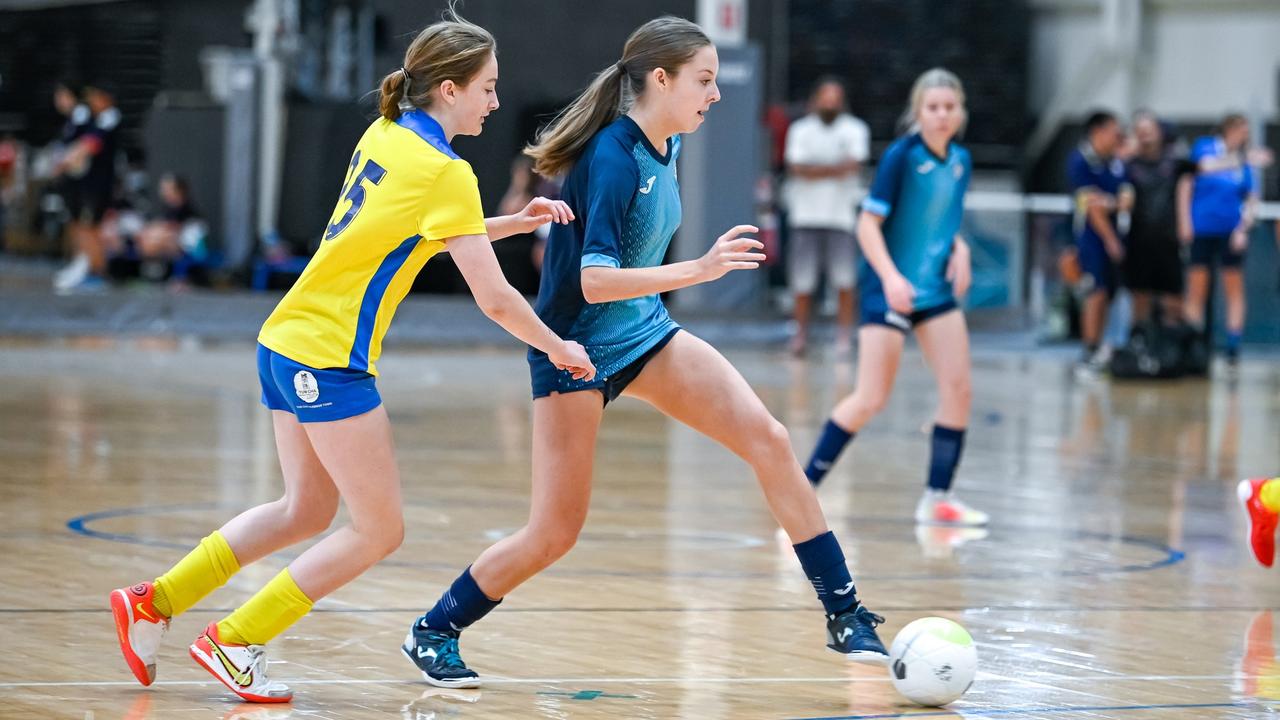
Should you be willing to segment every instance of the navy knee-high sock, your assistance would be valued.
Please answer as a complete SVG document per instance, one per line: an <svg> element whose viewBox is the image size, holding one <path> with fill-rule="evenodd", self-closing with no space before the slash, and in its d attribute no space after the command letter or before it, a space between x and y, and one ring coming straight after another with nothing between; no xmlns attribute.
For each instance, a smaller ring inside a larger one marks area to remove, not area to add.
<svg viewBox="0 0 1280 720"><path fill-rule="evenodd" d="M847 431L836 424L833 420L828 420L823 429L819 440L805 469L805 474L815 487L822 481L846 445L855 437L856 433Z"/></svg>
<svg viewBox="0 0 1280 720"><path fill-rule="evenodd" d="M482 591L472 576L468 567L428 612L419 619L418 626L423 629L430 628L435 630L459 632L483 617L500 604L502 600L491 600Z"/></svg>
<svg viewBox="0 0 1280 720"><path fill-rule="evenodd" d="M932 490L947 492L951 487L962 452L966 430L963 428L955 429L935 424L932 434L930 467L928 477L928 487Z"/></svg>
<svg viewBox="0 0 1280 720"><path fill-rule="evenodd" d="M811 582L827 614L833 617L854 608L858 603L854 586L840 545L832 532L828 531L809 540L793 546L806 575Z"/></svg>

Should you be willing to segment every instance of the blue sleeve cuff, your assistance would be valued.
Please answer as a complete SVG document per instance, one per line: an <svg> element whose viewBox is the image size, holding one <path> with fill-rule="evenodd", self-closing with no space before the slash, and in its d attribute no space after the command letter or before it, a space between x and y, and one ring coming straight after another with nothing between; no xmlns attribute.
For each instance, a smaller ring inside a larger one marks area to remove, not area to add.
<svg viewBox="0 0 1280 720"><path fill-rule="evenodd" d="M620 262L617 258L601 253L589 253L583 255L581 261L580 268L593 267L603 267L620 268Z"/></svg>
<svg viewBox="0 0 1280 720"><path fill-rule="evenodd" d="M882 217L888 217L892 208L891 204L882 200L873 197L869 197L864 200L862 205L863 210Z"/></svg>

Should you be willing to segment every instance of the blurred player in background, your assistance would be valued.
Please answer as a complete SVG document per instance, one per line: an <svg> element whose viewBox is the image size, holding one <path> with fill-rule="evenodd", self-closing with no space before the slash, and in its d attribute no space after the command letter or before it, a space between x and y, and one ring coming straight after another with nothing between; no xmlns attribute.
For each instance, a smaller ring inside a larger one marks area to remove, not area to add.
<svg viewBox="0 0 1280 720"><path fill-rule="evenodd" d="M1080 365L1083 370L1097 371L1106 367L1111 350L1102 343L1111 301L1119 287L1119 268L1125 257L1125 250L1117 225L1117 214L1132 197L1123 162L1117 156L1124 141L1123 129L1116 117L1108 111L1096 111L1085 122L1085 138L1068 158L1067 177L1075 202L1074 228L1078 260L1084 283L1081 316L1081 333L1084 346Z"/></svg>
<svg viewBox="0 0 1280 720"><path fill-rule="evenodd" d="M940 404L932 428L931 455L926 487L914 513L918 523L981 526L988 522L987 514L966 505L950 491L962 452L971 406L969 340L965 319L957 300L967 292L971 281L970 250L960 234L964 198L972 171L969 152L954 140L966 125L965 95L960 79L945 69L930 69L915 82L904 121L910 132L892 144L883 156L861 215L857 236L864 254L860 281L862 314L856 389L835 406L805 471L814 486L820 483L846 445L887 404L900 363L907 333L913 331L939 386Z"/></svg>
<svg viewBox="0 0 1280 720"><path fill-rule="evenodd" d="M1182 241L1190 245L1190 267L1184 312L1188 323L1201 334L1201 342L1207 346L1211 341L1207 332L1206 303L1209 297L1210 274L1215 267L1220 268L1226 307L1226 358L1231 367L1238 362L1246 312L1243 265L1249 238L1257 213L1258 189L1254 166L1267 166L1273 159L1267 149L1249 147L1250 131L1247 120L1242 115L1230 114L1224 118L1216 135L1199 138L1193 146L1190 159L1196 166L1195 182L1191 187L1184 187L1180 197L1180 211L1184 217Z"/></svg>

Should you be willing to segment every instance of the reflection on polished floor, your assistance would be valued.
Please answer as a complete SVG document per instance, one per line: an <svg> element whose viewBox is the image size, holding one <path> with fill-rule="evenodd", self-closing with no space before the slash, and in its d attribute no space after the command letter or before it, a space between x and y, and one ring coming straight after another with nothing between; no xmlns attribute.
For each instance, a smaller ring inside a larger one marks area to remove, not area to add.
<svg viewBox="0 0 1280 720"><path fill-rule="evenodd" d="M175 624L152 689L138 688L118 656L106 602L109 589L156 573L233 512L281 491L268 413L258 405L252 346L205 347L160 341L7 342L0 351L0 493L5 521L0 538L8 579L0 589L0 627L9 659L0 670L0 717L141 718L815 718L960 717L1165 719L1275 717L1280 708L1275 612L1280 610L1280 570L1262 570L1247 554L1233 487L1241 476L1280 473L1280 366L1263 360L1246 361L1239 380L1126 385L1080 380L1054 355L978 354L975 361L975 414L959 481L967 499L996 518L986 538L939 530L918 532L909 519L924 475L933 388L915 353L909 356L889 409L861 435L819 493L869 606L888 617L885 640L914 618L938 614L965 624L979 644L981 671L971 692L946 711L913 709L893 691L884 670L847 664L824 649L823 618L790 548L780 540L746 466L716 445L631 400L610 407L602 432L592 514L578 548L462 637L465 656L489 681L479 692L428 689L396 649L408 624L485 545L521 524L527 508L530 405L523 359L518 351L427 352L392 348L379 383L395 425L409 517L407 541L388 561L331 597L273 645L273 673L298 691L292 705L271 708L237 704L188 659L185 646L208 621L246 597L289 560L284 553L249 568ZM728 353L807 452L833 398L851 384L850 364L794 361L762 351Z"/></svg>

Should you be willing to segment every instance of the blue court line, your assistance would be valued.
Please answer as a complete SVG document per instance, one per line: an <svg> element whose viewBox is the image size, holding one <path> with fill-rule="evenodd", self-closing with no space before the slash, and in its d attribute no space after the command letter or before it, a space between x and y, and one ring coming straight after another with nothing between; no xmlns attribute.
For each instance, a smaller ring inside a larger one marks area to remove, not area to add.
<svg viewBox="0 0 1280 720"><path fill-rule="evenodd" d="M1164 556L1147 563L1135 563L1089 570L1035 570L1015 572L974 572L952 575L930 574L882 574L860 573L858 579L867 581L1010 580L1040 577L1055 578L1092 577L1153 571L1180 563L1185 559L1185 553L1151 539L1087 531L1064 531L1059 534L1066 540L1094 540L1120 543L1149 549ZM231 506L214 503L185 504L117 508L78 516L67 521L66 526L73 533L87 537L115 542L181 550L188 550L196 541L178 542L126 533L113 533L92 529L89 524L106 519L131 516L153 516L179 512L208 510ZM666 571L615 570L602 568L576 569L551 568L543 573L561 576L592 577L706 579L742 580L747 579L770 579L777 576L772 572L718 571L714 570ZM457 571L457 564L414 561L385 560L379 565L420 570ZM907 520L874 518L874 520L894 524L908 524ZM1036 528L1018 527L1010 529L1035 532ZM283 558L294 557L289 555L279 555ZM858 537L868 537L865 532Z"/></svg>
<svg viewBox="0 0 1280 720"><path fill-rule="evenodd" d="M185 550L190 549L191 544L148 538L126 533L110 533L89 528L88 524L101 520L119 517L154 515L161 515L176 512L206 510L218 507L216 504L201 503L195 504L168 505L111 509L83 515L71 519L65 524L72 533L92 538L124 543Z"/></svg>
<svg viewBox="0 0 1280 720"><path fill-rule="evenodd" d="M1087 712L1116 711L1124 712L1150 710L1220 709L1231 708L1246 708L1276 704L1269 701L1236 701L1221 703L1128 705L1106 706L1070 706L977 710L966 708L954 711L942 710L923 712L909 712L885 714L831 716L796 718L792 720L885 720L897 718L944 717L977 718L1015 716L1035 713L1064 714Z"/></svg>

